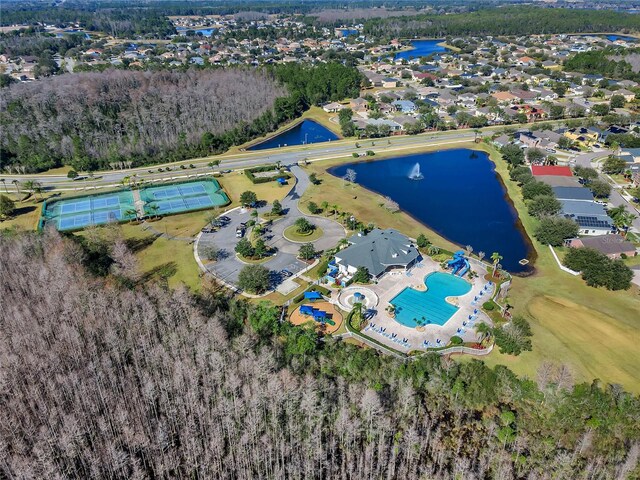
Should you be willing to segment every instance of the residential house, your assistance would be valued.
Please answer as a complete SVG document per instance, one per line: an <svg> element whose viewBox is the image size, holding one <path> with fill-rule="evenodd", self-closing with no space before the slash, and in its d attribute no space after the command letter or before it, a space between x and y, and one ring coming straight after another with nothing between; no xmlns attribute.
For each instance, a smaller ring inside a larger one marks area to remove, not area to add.
<svg viewBox="0 0 640 480"><path fill-rule="evenodd" d="M588 188L582 187L574 187L556 186L551 188L555 196L558 200L562 200L585 201L592 202L594 201L594 197L592 193Z"/></svg>
<svg viewBox="0 0 640 480"><path fill-rule="evenodd" d="M330 113L335 113L347 107L339 103L335 102L332 102L327 104L322 107L325 112Z"/></svg>
<svg viewBox="0 0 640 480"><path fill-rule="evenodd" d="M570 200L560 200L562 206L561 215L567 218L574 220L580 228L579 233L582 235L587 235L591 236L598 235L607 235L613 233L613 221L607 214L603 206L597 203L593 202Z"/></svg>
<svg viewBox="0 0 640 480"><path fill-rule="evenodd" d="M599 235L583 238L577 238L571 239L566 242L569 247L576 248L592 248L602 253L612 259L618 259L623 255L630 257L637 255L636 247L619 234L610 234L608 235Z"/></svg>

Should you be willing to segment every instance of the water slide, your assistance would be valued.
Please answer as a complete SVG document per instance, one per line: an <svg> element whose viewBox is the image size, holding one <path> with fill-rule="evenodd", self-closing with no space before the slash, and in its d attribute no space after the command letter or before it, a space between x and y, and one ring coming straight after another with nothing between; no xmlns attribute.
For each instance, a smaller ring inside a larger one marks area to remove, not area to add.
<svg viewBox="0 0 640 480"><path fill-rule="evenodd" d="M463 249L458 251L456 253L455 251L453 259L447 262L448 267L452 269L452 274L457 275L461 277L465 275L470 268L470 265L467 259L465 258Z"/></svg>

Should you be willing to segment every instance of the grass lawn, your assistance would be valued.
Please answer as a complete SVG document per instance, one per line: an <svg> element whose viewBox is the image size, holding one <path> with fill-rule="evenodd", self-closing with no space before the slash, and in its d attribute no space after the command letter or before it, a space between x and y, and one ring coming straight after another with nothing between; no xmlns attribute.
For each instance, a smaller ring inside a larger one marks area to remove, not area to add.
<svg viewBox="0 0 640 480"><path fill-rule="evenodd" d="M33 195L27 200L23 202L18 201L16 193L7 193L3 190L0 194L7 196L15 202L15 209L12 217L2 221L0 221L0 229L12 229L14 228L21 231L31 231L36 230L40 216L42 205L42 201L36 200Z"/></svg>
<svg viewBox="0 0 640 480"><path fill-rule="evenodd" d="M240 197L243 192L248 191L253 191L257 196L259 200L263 200L270 204L275 200L282 200L294 184L280 186L276 181L259 184L253 184L246 176L243 172L233 172L217 179L233 203L227 208L240 206Z"/></svg>
<svg viewBox="0 0 640 480"><path fill-rule="evenodd" d="M286 301L290 300L304 292L309 287L309 283L299 278L292 280L300 286L285 296L276 291L272 292L269 294L263 297L253 299L249 299L250 302L256 303L267 300L272 302L277 305L283 305Z"/></svg>
<svg viewBox="0 0 640 480"><path fill-rule="evenodd" d="M284 237L291 241L296 242L303 243L312 242L322 237L324 233L322 229L316 226L313 231L308 234L301 234L297 232L297 228L294 224L285 229L283 233Z"/></svg>
<svg viewBox="0 0 640 480"><path fill-rule="evenodd" d="M620 383L628 390L640 392L640 359L637 345L639 337L636 319L640 310L640 299L637 286L628 291L614 292L588 287L581 279L560 271L548 248L532 239L538 256L534 263L536 274L523 278L514 278L508 300L515 308L515 313L525 315L531 322L533 333L533 351L524 353L517 357L500 354L497 348L484 360L490 365L504 364L518 374L533 377L542 361L567 364L574 373L576 381L590 382L596 377L606 382ZM381 207L382 197L361 187L344 186L343 181L328 174L325 169L338 164L352 162L354 158L346 157L341 159L312 163L305 168L316 174L321 184L309 188L301 200L303 205L312 200L319 205L326 200L330 205L337 204L340 210L349 210L365 223L371 222L382 228L395 228L413 237L423 232L436 245L452 250L458 248L404 213L391 213ZM538 221L528 215L518 186L509 180L507 167L496 150L485 144L470 144L458 144L455 148L475 148L488 152L496 164L496 172L501 175L526 230L531 237ZM383 154L374 158L384 158ZM463 356L462 361L469 360Z"/></svg>
<svg viewBox="0 0 640 480"><path fill-rule="evenodd" d="M530 319L533 331L533 351L524 353L517 357L500 354L496 348L485 360L490 365L505 364L517 373L535 378L535 372L542 361L567 364L574 372L576 380L589 382L596 377L606 382L621 383L626 389L640 392L640 371L637 367L640 361L637 343L639 337L636 319L640 310L640 301L637 286L628 291L614 292L588 287L581 279L561 271L552 256L548 247L532 240L538 255L535 265L536 274L523 278L515 277L509 296L509 302L515 306L515 313L524 315ZM488 152L496 163L496 169L503 178L525 228L530 235L538 221L529 216L517 185L508 180L508 170L496 150L485 145L482 149Z"/></svg>
<svg viewBox="0 0 640 480"><path fill-rule="evenodd" d="M315 173L319 181L318 185L310 185L302 197L300 203L305 206L310 200L320 206L324 200L329 203L329 214L333 205L337 205L339 210L353 213L358 219L366 224L372 223L381 228L394 228L414 238L423 233L436 245L449 250L460 248L403 212L392 213L382 206L384 198L358 185L344 185L344 181L330 174L325 170L336 165L353 162L358 160L352 157L342 157L344 158L311 163L305 167L308 173ZM363 161L413 153L441 149L441 145L430 149L416 148L400 153L385 155L380 154L375 157L361 157L359 160ZM475 144L471 142L467 144L458 144L456 148L470 147ZM363 143L363 148L367 147Z"/></svg>

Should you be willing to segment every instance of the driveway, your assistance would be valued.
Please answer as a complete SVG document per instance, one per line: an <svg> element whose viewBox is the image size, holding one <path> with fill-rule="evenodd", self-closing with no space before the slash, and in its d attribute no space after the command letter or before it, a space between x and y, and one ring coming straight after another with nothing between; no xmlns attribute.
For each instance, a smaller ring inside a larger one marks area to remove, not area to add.
<svg viewBox="0 0 640 480"><path fill-rule="evenodd" d="M302 214L298 208L298 202L310 182L307 174L299 166L291 166L291 172L294 176L296 183L281 203L286 214L283 218L276 220L268 229L263 236L267 245L276 249L277 253L262 264L272 272L272 288L274 289L286 279L279 272L286 269L295 275L308 265L297 259L297 254L301 244L287 240L283 235L284 230L291 225L299 218L305 216L314 224L323 230L323 237L313 242L316 250L324 250L334 247L346 234L344 228L336 222L326 218L306 215ZM229 223L213 233L202 233L197 244L197 254L201 257L206 248L213 245L222 251L222 258L215 262L206 265L206 269L215 276L226 283L237 284L239 272L246 264L238 259L234 249L239 240L236 236L236 228L242 223L249 221L251 209L237 208L225 214L230 219ZM259 213L265 213L271 210L270 205L259 208Z"/></svg>

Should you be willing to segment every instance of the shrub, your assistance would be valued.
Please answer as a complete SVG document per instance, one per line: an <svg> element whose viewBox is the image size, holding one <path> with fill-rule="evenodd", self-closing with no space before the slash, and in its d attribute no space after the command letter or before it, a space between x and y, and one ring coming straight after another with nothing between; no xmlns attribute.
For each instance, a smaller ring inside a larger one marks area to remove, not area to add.
<svg viewBox="0 0 640 480"><path fill-rule="evenodd" d="M416 241L417 245L419 248L423 248L427 247L430 243L428 239L424 234L420 234L417 238Z"/></svg>
<svg viewBox="0 0 640 480"><path fill-rule="evenodd" d="M524 184L522 188L523 199L530 200L537 196L542 195L552 196L553 192L552 187L546 183L535 180Z"/></svg>
<svg viewBox="0 0 640 480"><path fill-rule="evenodd" d="M240 199L241 204L247 206L254 205L257 201L257 196L254 192L250 191L246 191L241 194Z"/></svg>
<svg viewBox="0 0 640 480"><path fill-rule="evenodd" d="M352 156L353 158L357 158L359 157L358 153L354 152L353 151Z"/></svg>
<svg viewBox="0 0 640 480"><path fill-rule="evenodd" d="M620 260L613 260L596 250L589 248L572 248L566 254L563 262L565 266L571 269L582 273L582 277L589 286L598 287L603 286L610 290L626 290L630 288L633 275L633 271Z"/></svg>
<svg viewBox="0 0 640 480"><path fill-rule="evenodd" d="M238 279L238 286L242 289L250 293L259 294L268 290L270 283L270 275L268 269L261 265L247 265L240 271Z"/></svg>
<svg viewBox="0 0 640 480"><path fill-rule="evenodd" d="M299 257L305 260L309 260L315 257L317 253L313 244L314 243L307 243L300 246L299 251Z"/></svg>
<svg viewBox="0 0 640 480"><path fill-rule="evenodd" d="M523 317L515 316L509 324L499 328L494 328L492 332L494 336L496 344L499 348L501 353L511 354L517 356L523 351L531 351L532 347L530 338L532 334L529 323Z"/></svg>
<svg viewBox="0 0 640 480"><path fill-rule="evenodd" d="M494 302L492 301L488 301L483 304L483 309L487 311L493 311L496 307Z"/></svg>
<svg viewBox="0 0 640 480"><path fill-rule="evenodd" d="M538 218L544 216L555 215L561 211L562 205L556 197L552 195L538 195L532 199L528 206L528 210L529 214Z"/></svg>
<svg viewBox="0 0 640 480"><path fill-rule="evenodd" d="M274 215L281 215L283 212L283 208L280 202L281 201L275 200L274 201L272 205L271 214Z"/></svg>
<svg viewBox="0 0 640 480"><path fill-rule="evenodd" d="M353 276L351 280L351 283L369 283L370 278L370 274L367 268L362 266L359 266L355 274Z"/></svg>
<svg viewBox="0 0 640 480"><path fill-rule="evenodd" d="M312 214L316 214L320 212L320 209L316 203L312 201L310 201L307 203L307 207L310 213Z"/></svg>
<svg viewBox="0 0 640 480"><path fill-rule="evenodd" d="M375 156L375 152L371 150L367 150L366 153L367 156Z"/></svg>
<svg viewBox="0 0 640 480"><path fill-rule="evenodd" d="M303 217L299 217L295 222L296 231L300 234L308 234L312 232L314 230L315 226L305 218Z"/></svg>
<svg viewBox="0 0 640 480"><path fill-rule="evenodd" d="M452 336L450 340L450 343L453 345L462 345L463 343L463 339L458 336Z"/></svg>
<svg viewBox="0 0 640 480"><path fill-rule="evenodd" d="M560 217L546 217L541 219L540 223L533 234L537 240L544 244L549 244L553 246L558 246L562 245L565 239L576 237L579 230L578 224L569 219Z"/></svg>

